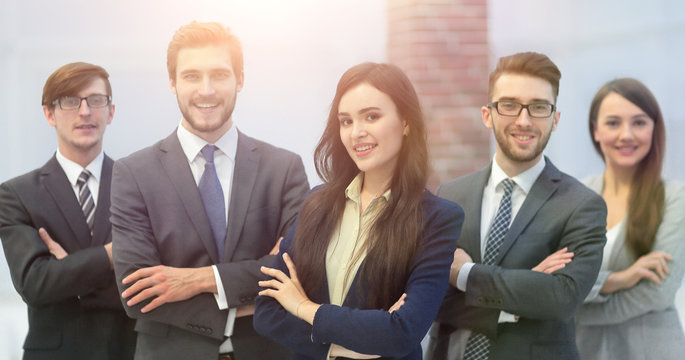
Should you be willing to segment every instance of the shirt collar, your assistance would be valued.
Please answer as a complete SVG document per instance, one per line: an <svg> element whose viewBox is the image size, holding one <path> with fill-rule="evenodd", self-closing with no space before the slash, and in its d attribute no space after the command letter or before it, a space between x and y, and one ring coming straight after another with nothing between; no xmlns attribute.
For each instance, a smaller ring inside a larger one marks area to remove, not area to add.
<svg viewBox="0 0 685 360"><path fill-rule="evenodd" d="M180 124L177 128L177 135L183 151L189 162L193 162L195 158L199 155L203 147L209 143L207 141L192 133ZM229 157L233 161L235 161L237 151L238 139L238 134L236 126L232 125L230 129L220 138L213 144L223 153Z"/></svg>
<svg viewBox="0 0 685 360"><path fill-rule="evenodd" d="M349 199L359 203L360 201L361 188L363 183L364 173L360 172L352 181L348 186L345 191L345 196ZM390 189L387 189L382 195L386 201L389 201Z"/></svg>
<svg viewBox="0 0 685 360"><path fill-rule="evenodd" d="M520 188L523 190L524 194L528 194L533 185L546 166L546 161L544 155L535 165L521 173L511 178L516 184ZM491 172L489 185L497 186L503 180L508 177L498 164L495 158L493 157L492 167Z"/></svg>
<svg viewBox="0 0 685 360"><path fill-rule="evenodd" d="M81 165L65 157L58 149L56 153L56 158L68 178L70 184L75 185L81 173L84 169ZM89 171L92 177L99 182L104 156L102 151L84 168Z"/></svg>

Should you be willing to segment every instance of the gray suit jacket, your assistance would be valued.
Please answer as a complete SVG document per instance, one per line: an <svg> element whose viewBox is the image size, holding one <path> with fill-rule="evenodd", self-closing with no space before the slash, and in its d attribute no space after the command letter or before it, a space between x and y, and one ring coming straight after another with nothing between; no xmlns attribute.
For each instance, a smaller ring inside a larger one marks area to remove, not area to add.
<svg viewBox="0 0 685 360"><path fill-rule="evenodd" d="M174 267L202 267L216 264L223 283L229 307L253 304L258 288L257 283L262 277L258 267L273 263L274 256L268 254L280 236L284 236L292 223L309 187L300 157L239 133L224 254L224 262L220 263L210 226L200 195L177 136L175 131L170 136L154 145L118 161L114 165L112 185L112 207L113 245L115 272L120 290L125 289L120 280L140 268L162 264ZM184 301L168 303L146 314L140 312L141 304L132 307L124 306L129 316L137 319L138 343L136 351L136 359L216 359L227 320L227 310L220 311L212 294L204 293ZM232 338L235 355L240 359L278 358L288 355L276 350L283 349L254 333L250 317L237 320Z"/></svg>
<svg viewBox="0 0 685 360"><path fill-rule="evenodd" d="M615 292L606 296L598 294L611 272L620 271L630 267L637 259L629 253L625 245L625 227L621 228L610 256L607 271L601 271L585 303L576 314L577 342L582 359L682 359L685 349L685 338L674 303L676 291L681 287L685 265L685 185L677 182L665 182L665 209L662 222L657 232L653 249L664 251L672 256L673 261L668 263L669 275L658 285L648 280L644 279L630 289ZM599 175L588 179L585 183L600 195L603 188L603 177Z"/></svg>
<svg viewBox="0 0 685 360"><path fill-rule="evenodd" d="M110 188L113 160L105 155L100 176L99 194L94 217L93 235L91 236L85 217L67 177L55 156L40 168L0 184L0 235L14 286L27 305L29 329L24 344L24 359L132 359L135 345L133 322L124 313L107 254L103 246L111 241L111 226L109 221ZM40 238L37 229L41 227L45 228L52 238L62 246L69 255L58 261Z"/></svg>
<svg viewBox="0 0 685 360"><path fill-rule="evenodd" d="M575 179L559 171L547 158L547 164L531 189L508 231L494 265L481 265L480 242L480 221L483 191L490 175L490 166L471 174L444 184L438 191L438 195L458 203L465 209L466 217L457 247L463 248L476 262L469 274L466 292L459 291L453 285L448 292L436 320L439 324L456 329L465 328L485 334L493 340L489 359L576 359L578 355L575 344L573 316L585 298L596 278L600 265L605 236L606 207L602 199ZM552 274L546 274L530 270L550 254L564 247L575 253L572 263ZM501 310L519 316L518 322L497 324Z"/></svg>

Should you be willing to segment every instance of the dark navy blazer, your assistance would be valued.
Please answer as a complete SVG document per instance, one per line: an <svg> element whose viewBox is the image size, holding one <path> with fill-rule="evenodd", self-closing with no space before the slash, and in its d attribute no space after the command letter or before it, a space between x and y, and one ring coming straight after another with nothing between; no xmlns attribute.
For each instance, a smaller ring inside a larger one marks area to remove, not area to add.
<svg viewBox="0 0 685 360"><path fill-rule="evenodd" d="M293 351L293 359L325 359L330 344L336 344L360 353L380 355L385 359L422 359L422 352L420 344L436 315L449 284L449 272L456 244L464 218L463 210L456 203L439 198L425 190L421 204L424 210L423 237L408 280L405 286L406 297L405 304L397 311L390 314L384 309L366 309L367 294L357 286L359 273L357 273L342 307L330 304L327 281L323 283L317 294L309 295L312 301L323 304L317 311L313 326L289 313L272 297L257 296L254 324L256 330L263 335L281 343ZM293 254L291 248L297 222L281 245L276 267L288 274L287 268L281 255L286 251L296 260L298 254Z"/></svg>

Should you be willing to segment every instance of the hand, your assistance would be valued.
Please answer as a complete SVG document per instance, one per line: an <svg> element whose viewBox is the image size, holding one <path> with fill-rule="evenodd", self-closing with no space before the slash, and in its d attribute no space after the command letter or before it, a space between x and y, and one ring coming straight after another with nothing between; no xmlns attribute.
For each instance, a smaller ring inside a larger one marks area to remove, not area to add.
<svg viewBox="0 0 685 360"><path fill-rule="evenodd" d="M616 291L629 289L636 285L641 279L647 279L659 285L669 272L666 262L672 260L671 256L663 251L655 250L641 257L627 269L610 274L600 292L602 294L608 294Z"/></svg>
<svg viewBox="0 0 685 360"><path fill-rule="evenodd" d="M127 306L133 306L145 300L156 297L141 309L141 313L146 313L166 303L182 301L204 292L216 292L216 284L212 267L192 268L177 268L160 265L152 267L141 268L122 280L123 285L132 284L121 294L124 299L136 294L127 302Z"/></svg>
<svg viewBox="0 0 685 360"><path fill-rule="evenodd" d="M284 237L280 237L277 242L273 248L269 253L269 255L277 255L279 252L280 244L283 238Z"/></svg>
<svg viewBox="0 0 685 360"><path fill-rule="evenodd" d="M53 240L45 229L41 227L38 231L39 236L48 248L51 254L55 256L59 260L65 258L68 254L62 247L60 244Z"/></svg>
<svg viewBox="0 0 685 360"><path fill-rule="evenodd" d="M541 272L549 274L560 269L564 268L567 263L571 262L574 255L573 251L569 253L567 247L566 247L551 254L546 258L539 264L531 269L534 271Z"/></svg>
<svg viewBox="0 0 685 360"><path fill-rule="evenodd" d="M306 321L312 324L316 311L320 305L314 303L309 300L299 281L294 264L287 253L283 253L283 259L290 273L290 277L280 270L266 267L261 267L261 272L273 278L270 280L259 281L258 286L268 288L259 292L259 296L269 296L277 300L284 309L297 317Z"/></svg>
<svg viewBox="0 0 685 360"><path fill-rule="evenodd" d="M112 243L110 242L106 244L105 243L104 247L108 256L109 261L110 263L110 267L113 268L112 248Z"/></svg>
<svg viewBox="0 0 685 360"><path fill-rule="evenodd" d="M456 286L458 276L459 272L464 264L469 262L473 262L472 258L461 248L457 248L454 253L453 263L451 264L450 271L450 276L449 280L451 286Z"/></svg>
<svg viewBox="0 0 685 360"><path fill-rule="evenodd" d="M390 314L398 310L404 305L407 294L405 293L403 293L396 303L393 304L388 311Z"/></svg>
<svg viewBox="0 0 685 360"><path fill-rule="evenodd" d="M331 347L330 356L335 357L341 357L353 359L374 359L381 357L378 355L370 355L358 353L354 351L345 348L341 346L336 344L332 344Z"/></svg>

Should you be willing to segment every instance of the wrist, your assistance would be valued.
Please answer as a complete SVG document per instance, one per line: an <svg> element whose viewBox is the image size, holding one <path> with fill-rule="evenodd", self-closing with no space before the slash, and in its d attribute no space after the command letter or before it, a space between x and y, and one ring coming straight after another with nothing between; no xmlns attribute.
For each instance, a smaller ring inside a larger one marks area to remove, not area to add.
<svg viewBox="0 0 685 360"><path fill-rule="evenodd" d="M194 283L197 290L196 293L217 293L217 287L214 272L211 266L208 266L195 269Z"/></svg>

